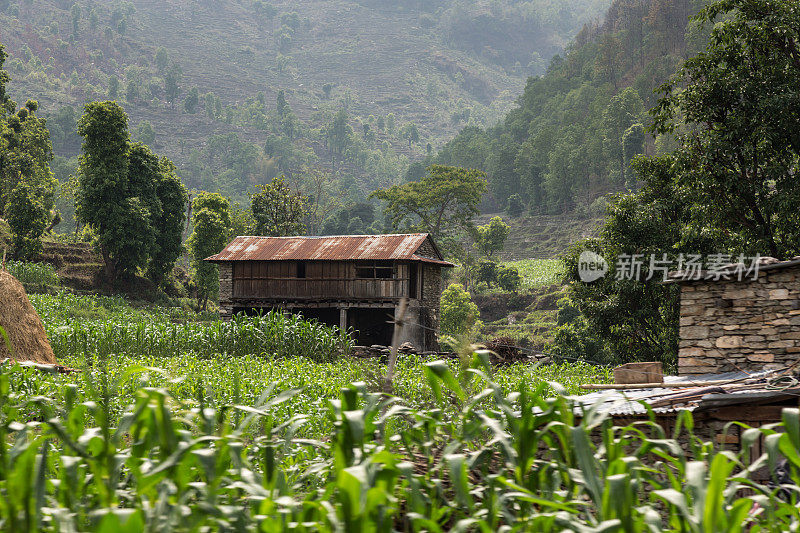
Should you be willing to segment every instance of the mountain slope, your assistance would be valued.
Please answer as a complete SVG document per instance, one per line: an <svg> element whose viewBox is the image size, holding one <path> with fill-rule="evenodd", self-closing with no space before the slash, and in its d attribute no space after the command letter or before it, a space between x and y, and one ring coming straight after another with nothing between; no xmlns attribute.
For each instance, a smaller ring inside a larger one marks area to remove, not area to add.
<svg viewBox="0 0 800 533"><path fill-rule="evenodd" d="M253 183L260 183L280 172L292 172L305 165L320 165L353 178L362 190L398 179L410 161L425 157L427 143L437 144L468 124L483 126L497 121L508 108L529 74L538 72L584 22L598 15L608 0L582 0L565 5L561 0L469 2L450 0L436 2L325 0L273 1L251 0L136 0L129 2L26 0L18 3L0 2L0 37L10 53L11 95L19 100L34 96L61 131L54 131L55 153L67 157L77 154L80 140L70 131L84 101L113 97L123 103L140 138L177 162L190 187L217 188L240 197ZM335 115L346 109L346 139L331 139ZM223 143L235 153L226 163L208 148ZM275 101L282 90L292 114L277 113ZM233 134L225 143L213 138Z"/></svg>
<svg viewBox="0 0 800 533"><path fill-rule="evenodd" d="M635 179L628 166L631 159L639 153L656 151L667 139L653 140L646 132L649 120L646 110L656 103L656 88L676 71L682 61L705 42L707 29L699 28L689 21L690 15L698 10L701 2L693 0L614 0L601 26L589 24L581 32L564 57L555 57L544 77L530 79L516 105L497 126L488 129L466 128L440 151L438 162L479 168L488 172L491 196L484 206L486 210L503 209L511 195L519 194L531 213L568 213L578 209L584 214L597 214L602 208L597 199L607 193L635 187Z"/></svg>

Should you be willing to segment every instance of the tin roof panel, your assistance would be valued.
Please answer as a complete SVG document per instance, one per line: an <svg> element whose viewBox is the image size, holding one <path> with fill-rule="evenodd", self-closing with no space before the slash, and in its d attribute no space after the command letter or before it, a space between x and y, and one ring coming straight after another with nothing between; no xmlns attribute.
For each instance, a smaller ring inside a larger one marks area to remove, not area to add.
<svg viewBox="0 0 800 533"><path fill-rule="evenodd" d="M637 416L646 415L649 409L643 404L648 404L656 414L666 414L681 411L693 411L697 409L708 409L724 405L745 404L754 399L779 399L787 395L797 394L798 389L780 390L770 389L767 385L767 379L775 374L775 370L751 374L735 371L719 374L707 374L688 378L683 376L664 376L665 384L690 382L694 385L683 389L669 388L656 388L621 390L607 390L571 397L575 401L574 410L576 415L580 416L590 409L613 416ZM724 385L738 380L756 381L750 389L725 391L724 395L714 392L696 397L680 399L661 403L660 400L673 397L680 391L702 391L720 384Z"/></svg>
<svg viewBox="0 0 800 533"><path fill-rule="evenodd" d="M213 262L230 261L280 261L303 260L399 260L420 261L424 260L445 264L439 256L439 260L419 257L415 253L429 237L426 233L413 234L344 236L257 237L253 236L238 236L221 252L206 259Z"/></svg>

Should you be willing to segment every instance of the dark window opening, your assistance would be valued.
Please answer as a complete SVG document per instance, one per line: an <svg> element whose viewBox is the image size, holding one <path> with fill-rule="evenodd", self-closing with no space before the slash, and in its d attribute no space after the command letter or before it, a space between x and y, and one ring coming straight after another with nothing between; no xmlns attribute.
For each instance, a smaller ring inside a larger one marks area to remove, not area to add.
<svg viewBox="0 0 800 533"><path fill-rule="evenodd" d="M360 279L393 279L395 276L395 268L392 262L384 261L377 261L370 263L361 263L356 266L356 277Z"/></svg>
<svg viewBox="0 0 800 533"><path fill-rule="evenodd" d="M297 276L295 276L299 279L305 279L306 277L306 264L303 262L298 262L297 265Z"/></svg>
<svg viewBox="0 0 800 533"><path fill-rule="evenodd" d="M394 276L394 268L375 268L375 278L384 279L392 279Z"/></svg>
<svg viewBox="0 0 800 533"><path fill-rule="evenodd" d="M409 270L410 274L409 279L409 292L408 296L413 299L417 299L417 292L418 270L419 266L416 264L409 264Z"/></svg>

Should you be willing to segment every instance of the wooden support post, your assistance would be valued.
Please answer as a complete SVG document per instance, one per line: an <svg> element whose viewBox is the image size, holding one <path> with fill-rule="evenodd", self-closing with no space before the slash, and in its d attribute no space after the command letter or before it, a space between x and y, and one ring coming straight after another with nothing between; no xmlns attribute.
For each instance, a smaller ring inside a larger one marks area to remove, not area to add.
<svg viewBox="0 0 800 533"><path fill-rule="evenodd" d="M393 379L396 366L399 342L402 337L402 332L405 325L405 317L408 305L408 300L404 297L400 303L399 307L395 311L393 336L390 356L388 361L387 370L384 380L384 394L391 395L393 391Z"/></svg>
<svg viewBox="0 0 800 533"><path fill-rule="evenodd" d="M347 322L348 324L347 315L347 311L348 311L346 307L341 307L340 310L340 321L339 319L340 326L340 330L343 331L347 331Z"/></svg>

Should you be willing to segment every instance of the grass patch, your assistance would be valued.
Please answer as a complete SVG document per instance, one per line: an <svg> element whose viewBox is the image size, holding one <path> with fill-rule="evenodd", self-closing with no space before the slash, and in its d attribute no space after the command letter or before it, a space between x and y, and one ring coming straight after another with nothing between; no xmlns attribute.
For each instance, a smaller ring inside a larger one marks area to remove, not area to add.
<svg viewBox="0 0 800 533"><path fill-rule="evenodd" d="M538 289L538 288L561 284L564 272L563 261L556 259L526 259L522 260L503 262L505 266L517 269L522 279L522 287L525 289Z"/></svg>

